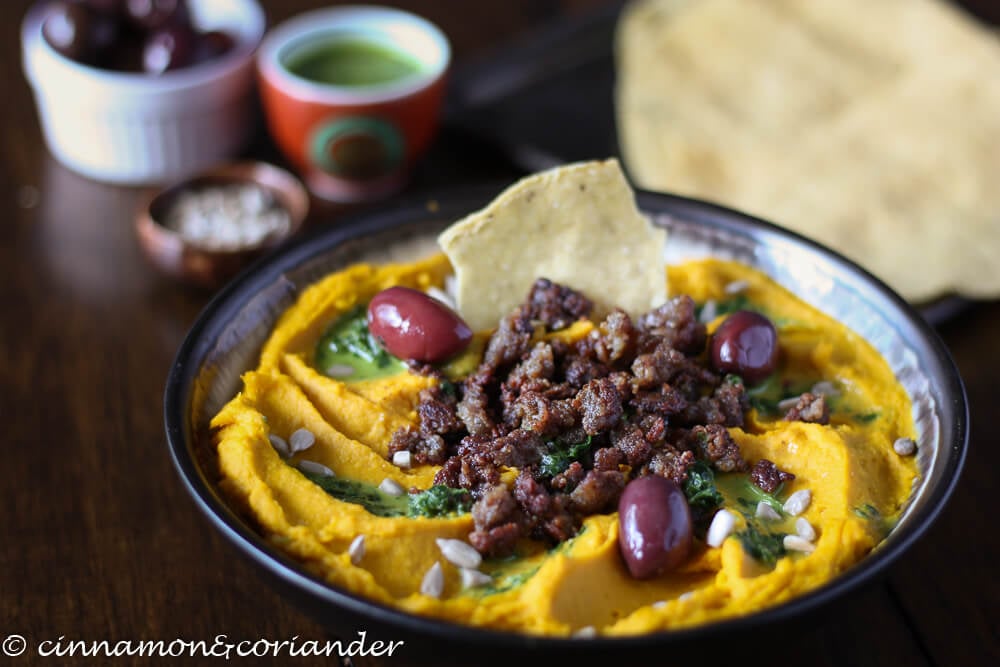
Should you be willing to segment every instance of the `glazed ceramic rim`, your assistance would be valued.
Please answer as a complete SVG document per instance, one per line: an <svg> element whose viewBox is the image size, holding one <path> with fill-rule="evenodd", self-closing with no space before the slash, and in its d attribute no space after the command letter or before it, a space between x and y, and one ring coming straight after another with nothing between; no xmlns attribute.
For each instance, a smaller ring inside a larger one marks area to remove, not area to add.
<svg viewBox="0 0 1000 667"><path fill-rule="evenodd" d="M936 456L948 455L937 485L927 489L908 522L859 563L822 586L779 605L745 615L691 627L627 636L599 636L587 639L540 636L475 627L411 614L331 586L287 555L277 551L224 501L197 463L188 421L192 383L198 372L197 364L214 346L213 338L252 297L281 279L281 275L352 240L417 223L435 216L460 215L486 203L508 184L432 194L353 217L334 228L321 229L286 247L283 251L257 262L217 294L195 322L177 353L167 381L164 400L166 434L173 463L195 503L215 527L247 557L310 601L351 613L365 620L385 624L434 640L452 640L496 649L571 650L645 649L699 642L730 632L739 632L790 621L819 609L873 582L926 532L947 503L959 479L968 448L968 404L963 383L947 347L927 322L905 301L874 276L838 254L806 238L765 221L718 205L675 195L637 191L638 206L646 213L673 215L760 242L761 236L815 253L865 286L903 318L898 324L920 341L930 356L928 374L936 380L941 394L947 398L937 409L948 416ZM463 211L451 211L450 201L461 200ZM427 202L435 202L437 212L429 213Z"/></svg>
<svg viewBox="0 0 1000 667"><path fill-rule="evenodd" d="M57 67L66 75L92 86L105 89L107 94L133 93L137 95L170 94L211 84L236 72L251 60L265 33L267 19L257 0L225 0L244 14L240 22L235 48L213 60L153 76L137 72L124 72L104 69L76 62L57 52L42 35L42 26L48 4L44 2L36 3L26 15L22 23L21 36L26 69L31 77L42 61L49 67ZM207 25L198 27L215 29L226 26ZM218 0L199 0L204 3L212 3Z"/></svg>
<svg viewBox="0 0 1000 667"><path fill-rule="evenodd" d="M404 10L373 5L345 5L305 12L278 25L267 34L262 42L257 58L259 71L265 80L288 95L301 100L330 105L358 105L382 103L406 97L430 86L442 77L451 63L451 46L445 34L429 20ZM304 51L322 37L360 34L383 43L392 43L385 26L413 30L428 42L424 46L431 51L426 59L410 50L392 45L421 61L422 67L418 73L385 84L351 87L318 83L294 74L286 67L285 62L295 52Z"/></svg>

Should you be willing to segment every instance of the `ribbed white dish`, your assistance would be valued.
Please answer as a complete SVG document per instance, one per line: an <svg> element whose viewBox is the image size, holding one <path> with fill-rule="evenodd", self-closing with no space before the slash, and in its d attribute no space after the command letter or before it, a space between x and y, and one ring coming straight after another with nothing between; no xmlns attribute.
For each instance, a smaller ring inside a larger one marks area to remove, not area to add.
<svg viewBox="0 0 1000 667"><path fill-rule="evenodd" d="M156 76L103 70L73 62L56 52L41 35L46 3L38 3L26 16L22 25L23 68L33 91L46 144L57 159L70 168L96 180L122 184L152 184L177 179L239 153L256 125L253 57L265 30L265 15L255 0L190 0L194 24L201 29L221 29L237 38L236 48L216 60Z"/></svg>

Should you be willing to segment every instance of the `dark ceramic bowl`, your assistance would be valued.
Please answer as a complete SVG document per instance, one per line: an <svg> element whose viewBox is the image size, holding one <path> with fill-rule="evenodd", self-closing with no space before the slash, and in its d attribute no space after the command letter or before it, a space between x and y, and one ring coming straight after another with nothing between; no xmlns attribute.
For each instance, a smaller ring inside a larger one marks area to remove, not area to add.
<svg viewBox="0 0 1000 667"><path fill-rule="evenodd" d="M173 460L194 501L212 524L273 582L323 622L336 636L352 638L362 629L371 637L406 641L406 659L426 664L612 664L618 660L640 665L650 659L698 657L741 642L760 642L766 634L788 632L795 621L814 620L878 577L924 533L946 503L958 479L967 448L968 428L967 404L962 382L945 346L920 315L875 278L834 253L765 222L717 206L668 195L638 192L639 207L669 230L667 261L708 254L731 258L762 269L794 293L852 327L883 354L913 398L920 445L918 461L923 475L897 527L875 551L854 567L821 588L785 603L747 616L693 628L626 638L558 639L482 630L411 615L328 585L286 555L276 550L219 494L206 426L212 415L240 389L240 373L256 365L260 349L280 313L290 305L303 288L332 271L363 259L376 261L431 251L438 230L485 204L500 191L499 186L447 193L395 205L315 233L260 262L222 290L203 312L179 350L167 383L165 402L166 429Z"/></svg>

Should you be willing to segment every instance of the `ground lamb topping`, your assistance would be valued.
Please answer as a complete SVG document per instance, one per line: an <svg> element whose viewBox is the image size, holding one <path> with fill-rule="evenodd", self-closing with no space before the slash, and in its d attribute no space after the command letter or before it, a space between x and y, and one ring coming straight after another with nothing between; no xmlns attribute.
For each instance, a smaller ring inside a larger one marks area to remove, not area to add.
<svg viewBox="0 0 1000 667"><path fill-rule="evenodd" d="M587 335L572 345L538 336L566 328L591 314L592 302L571 289L540 278L524 302L503 319L488 342L480 367L460 384L441 383L420 393L420 427L397 430L389 446L389 458L408 451L412 462L442 464L434 483L468 490L475 500L472 510L474 529L468 541L487 557L509 554L522 536L557 544L575 535L586 516L613 510L628 480L645 475L660 475L682 484L695 460L707 460L718 472L743 471L748 467L726 427L743 425L749 403L740 380L712 370L705 359L706 332L690 297L678 296L634 321L625 312L615 309ZM512 489L500 482L502 468L516 468L519 472Z"/></svg>

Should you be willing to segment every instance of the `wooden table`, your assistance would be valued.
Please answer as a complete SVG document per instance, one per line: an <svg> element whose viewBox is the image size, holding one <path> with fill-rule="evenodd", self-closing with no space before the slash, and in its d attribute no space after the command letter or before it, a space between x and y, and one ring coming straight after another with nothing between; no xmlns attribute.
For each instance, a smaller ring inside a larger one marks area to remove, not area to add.
<svg viewBox="0 0 1000 667"><path fill-rule="evenodd" d="M0 406L6 455L0 503L0 638L19 633L29 641L28 653L3 665L104 664L104 659L40 658L34 649L43 639L190 639L325 638L328 632L276 593L208 526L186 494L168 458L162 419L162 391L172 356L210 294L181 288L154 273L141 258L131 222L142 191L93 183L57 164L44 148L29 90L21 74L17 28L28 2L0 2L0 22L5 28L0 67L8 91L0 108L1 200L6 203L0 252ZM974 304L939 328L966 381L972 416L972 445L962 480L947 509L923 540L895 565L887 579L855 599L844 617L788 636L773 664L850 665L1000 665L1000 544L995 517L1000 438L988 419L1000 413L1000 301ZM480 56L536 24L585 12L601 1L461 0L399 2L437 22L451 36L458 64ZM445 131L410 188L515 178L519 171L489 149ZM321 2L265 2L274 22ZM992 0L981 0L981 13L997 21L1000 10ZM322 208L312 224L337 224ZM406 663L356 659L358 666ZM129 657L108 663L134 664ZM268 152L265 138L255 150Z"/></svg>

